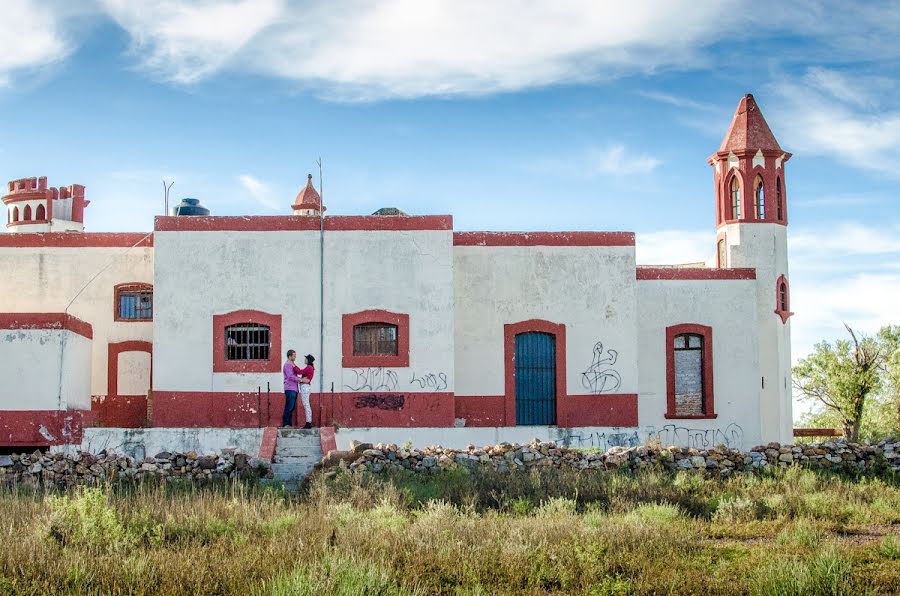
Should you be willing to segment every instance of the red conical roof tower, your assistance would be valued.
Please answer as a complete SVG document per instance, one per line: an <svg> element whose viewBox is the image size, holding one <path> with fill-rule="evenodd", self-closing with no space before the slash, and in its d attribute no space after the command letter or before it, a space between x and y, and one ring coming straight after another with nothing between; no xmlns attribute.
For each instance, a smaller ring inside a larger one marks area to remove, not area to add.
<svg viewBox="0 0 900 596"><path fill-rule="evenodd" d="M752 94L745 94L740 101L735 112L731 125L719 149L722 152L750 149L768 151L782 151L761 112Z"/></svg>
<svg viewBox="0 0 900 596"><path fill-rule="evenodd" d="M314 187L311 174L309 174L306 186L297 195L292 208L296 215L314 215L318 216L324 209L321 204L321 197Z"/></svg>

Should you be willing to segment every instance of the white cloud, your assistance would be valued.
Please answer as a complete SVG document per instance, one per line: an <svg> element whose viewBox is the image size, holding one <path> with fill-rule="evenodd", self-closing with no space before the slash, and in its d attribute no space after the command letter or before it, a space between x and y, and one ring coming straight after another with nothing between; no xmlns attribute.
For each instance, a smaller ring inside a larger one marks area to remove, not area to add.
<svg viewBox="0 0 900 596"><path fill-rule="evenodd" d="M898 173L893 156L900 152L900 105L895 98L900 88L896 81L882 77L853 76L833 70L810 68L802 78L784 77L772 84L780 99L779 108L771 117L782 143L793 151L813 155L828 155L853 166L881 172L896 177ZM891 101L890 105L883 105L882 101Z"/></svg>
<svg viewBox="0 0 900 596"><path fill-rule="evenodd" d="M168 0L99 0L108 14L130 34L141 66L166 79L189 85L229 67L290 79L319 87L332 96L351 99L457 94L480 94L567 82L590 80L672 66L696 67L705 61L696 50L726 33L729 24L738 22L737 0L700 4L685 0L632 2L628 5L567 0L551 3L511 0L505 2L390 0L375 2L363 0L303 2L287 0L234 0L227 2Z"/></svg>
<svg viewBox="0 0 900 596"><path fill-rule="evenodd" d="M250 175L244 174L237 177L238 181L247 191L253 199L266 208L273 210L279 210L282 205L272 197L272 190L270 186L262 181Z"/></svg>
<svg viewBox="0 0 900 596"><path fill-rule="evenodd" d="M190 84L212 75L224 68L255 35L274 22L284 8L283 0L234 0L227 2L204 0L190 3L177 0L149 0L142 2L127 0L100 0L108 15L130 34L142 67L156 75L177 83Z"/></svg>
<svg viewBox="0 0 900 596"><path fill-rule="evenodd" d="M678 264L704 262L713 256L715 240L713 231L700 231L663 230L654 232L636 234L636 260L638 264L647 265Z"/></svg>
<svg viewBox="0 0 900 596"><path fill-rule="evenodd" d="M856 222L846 222L825 228L802 228L790 232L789 241L789 249L792 254L796 253L809 257L813 257L831 262L835 259L849 256L900 253L900 227L896 226L892 227L876 228Z"/></svg>
<svg viewBox="0 0 900 596"><path fill-rule="evenodd" d="M648 174L661 165L662 161L646 154L633 152L620 143L615 143L604 148L594 147L588 147L580 152L562 158L558 157L539 159L525 164L525 169L537 172L560 176L578 178L590 178L598 176L608 176L621 177L639 174Z"/></svg>
<svg viewBox="0 0 900 596"><path fill-rule="evenodd" d="M595 173L614 175L624 175L650 173L663 162L650 156L638 154L628 154L623 144L617 144L606 149L589 151L588 159Z"/></svg>
<svg viewBox="0 0 900 596"><path fill-rule="evenodd" d="M59 61L67 56L72 46L60 26L59 19L60 13L47 3L41 3L30 0L6 0L0 8L2 12L2 32L0 32L0 88L10 86L13 80L12 74L20 70L43 66Z"/></svg>

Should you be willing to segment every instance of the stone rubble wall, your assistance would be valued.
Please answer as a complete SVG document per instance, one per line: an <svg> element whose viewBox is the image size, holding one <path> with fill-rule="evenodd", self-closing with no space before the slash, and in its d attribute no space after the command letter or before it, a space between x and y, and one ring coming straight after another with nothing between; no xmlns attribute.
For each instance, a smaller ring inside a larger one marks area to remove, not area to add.
<svg viewBox="0 0 900 596"><path fill-rule="evenodd" d="M831 441L818 444L796 445L767 444L755 447L746 452L722 446L706 450L692 448L643 446L627 448L615 447L604 453L560 447L556 443L535 441L527 445L505 443L481 448L471 445L466 449L430 447L421 450L389 444L353 443L351 453L332 452L323 463L345 461L353 472L382 472L394 469L404 469L416 473L427 473L457 466L492 469L503 473L511 470L547 467L566 468L578 470L597 469L605 470L622 468L635 469L656 466L675 471L697 469L711 475L726 476L735 473L754 473L766 468L798 465L816 469L828 469L848 471L900 471L900 441L891 437L873 445Z"/></svg>
<svg viewBox="0 0 900 596"><path fill-rule="evenodd" d="M161 452L152 457L137 459L112 451L105 451L95 454L82 451L74 453L48 453L37 451L30 454L16 454L0 457L0 484L24 486L69 486L100 483L108 480L129 479L181 479L198 483L217 480L238 479L250 480L273 477L268 462L254 458L239 449L224 449L217 455L199 455L195 452Z"/></svg>

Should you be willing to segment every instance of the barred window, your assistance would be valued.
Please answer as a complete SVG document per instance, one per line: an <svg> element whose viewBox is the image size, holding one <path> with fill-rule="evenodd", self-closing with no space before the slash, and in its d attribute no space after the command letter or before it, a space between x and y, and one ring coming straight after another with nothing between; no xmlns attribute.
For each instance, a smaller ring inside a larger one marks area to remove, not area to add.
<svg viewBox="0 0 900 596"><path fill-rule="evenodd" d="M152 286L145 284L132 284L116 287L116 321L149 321L153 319L153 291Z"/></svg>
<svg viewBox="0 0 900 596"><path fill-rule="evenodd" d="M705 408L703 373L703 337L696 334L681 334L674 337L675 393L675 415L680 416L696 416L704 414Z"/></svg>
<svg viewBox="0 0 900 596"><path fill-rule="evenodd" d="M776 178L776 201L777 213L776 218L779 222L783 220L783 204L782 187L780 178Z"/></svg>
<svg viewBox="0 0 900 596"><path fill-rule="evenodd" d="M253 323L240 323L225 327L225 359L230 361L269 360L271 345L270 326Z"/></svg>
<svg viewBox="0 0 900 596"><path fill-rule="evenodd" d="M353 356L398 356L398 326L384 323L364 323L353 326Z"/></svg>

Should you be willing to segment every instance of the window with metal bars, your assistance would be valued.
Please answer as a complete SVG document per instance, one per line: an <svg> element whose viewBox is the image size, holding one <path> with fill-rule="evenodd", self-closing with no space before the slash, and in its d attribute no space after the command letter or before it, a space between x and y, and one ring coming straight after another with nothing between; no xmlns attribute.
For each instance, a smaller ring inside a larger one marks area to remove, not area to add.
<svg viewBox="0 0 900 596"><path fill-rule="evenodd" d="M269 360L271 345L270 326L253 323L240 323L225 327L225 359L231 361Z"/></svg>
<svg viewBox="0 0 900 596"><path fill-rule="evenodd" d="M121 321L150 321L153 317L153 287L143 284L138 285L117 287L116 292L116 320Z"/></svg>
<svg viewBox="0 0 900 596"><path fill-rule="evenodd" d="M757 176L756 181L755 211L756 219L761 220L765 220L765 199L764 182L761 176Z"/></svg>
<svg viewBox="0 0 900 596"><path fill-rule="evenodd" d="M398 326L389 324L373 322L354 325L353 330L353 356L398 356Z"/></svg>
<svg viewBox="0 0 900 596"><path fill-rule="evenodd" d="M740 185L736 176L734 176L731 181L730 189L731 191L731 218L735 220L740 219L741 208Z"/></svg>

